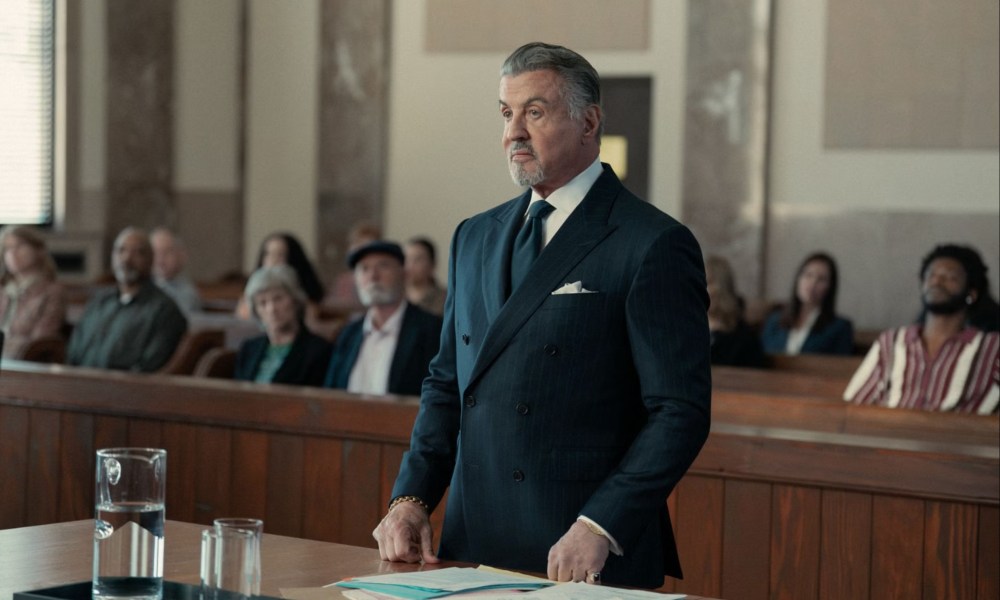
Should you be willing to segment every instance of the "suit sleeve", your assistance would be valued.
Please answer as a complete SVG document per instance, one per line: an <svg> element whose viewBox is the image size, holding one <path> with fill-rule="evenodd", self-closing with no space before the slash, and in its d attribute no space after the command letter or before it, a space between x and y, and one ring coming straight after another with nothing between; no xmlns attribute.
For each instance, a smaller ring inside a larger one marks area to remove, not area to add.
<svg viewBox="0 0 1000 600"><path fill-rule="evenodd" d="M455 300L450 290L446 299L438 353L430 363L428 376L424 380L421 391L421 404L411 437L410 449L405 453L391 496L414 495L424 500L432 511L440 501L449 484L456 460L461 410L457 380L454 305ZM455 290L455 258L460 248L461 224L453 237L449 261L448 289Z"/></svg>
<svg viewBox="0 0 1000 600"><path fill-rule="evenodd" d="M710 420L711 375L710 370L710 338L707 321L708 300L700 248L691 233L684 226L676 225L665 230L649 247L631 283L626 302L626 324L631 351L648 417L618 466L602 483L580 512L597 522L614 536L626 554L663 509L667 497L695 459L708 435Z"/></svg>

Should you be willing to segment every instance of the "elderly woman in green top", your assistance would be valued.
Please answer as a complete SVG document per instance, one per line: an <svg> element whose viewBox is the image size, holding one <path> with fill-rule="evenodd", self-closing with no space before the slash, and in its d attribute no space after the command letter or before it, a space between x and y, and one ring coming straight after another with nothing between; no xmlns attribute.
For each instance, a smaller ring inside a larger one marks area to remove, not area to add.
<svg viewBox="0 0 1000 600"><path fill-rule="evenodd" d="M295 271L286 264L259 268L250 277L245 289L244 297L255 319L261 324L266 334L244 341L237 355L234 378L258 382L321 386L333 347L328 341L310 331L304 324L307 297L300 285Z"/></svg>

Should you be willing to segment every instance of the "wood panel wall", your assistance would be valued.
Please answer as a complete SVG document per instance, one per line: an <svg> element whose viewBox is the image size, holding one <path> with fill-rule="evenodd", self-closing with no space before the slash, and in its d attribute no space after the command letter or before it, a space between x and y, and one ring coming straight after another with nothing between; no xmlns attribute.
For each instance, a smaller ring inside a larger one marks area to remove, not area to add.
<svg viewBox="0 0 1000 600"><path fill-rule="evenodd" d="M1000 497L1000 430L997 419L874 409L827 402L722 391L715 393L713 433L691 471L669 499L686 579L668 581L663 590L729 599L938 598L997 598L1000 593ZM94 449L119 445L157 446L168 449L168 518L206 524L219 515L262 517L268 532L372 547L371 531L383 513L417 408L414 399L361 399L334 391L4 363L0 390L0 529L92 517Z"/></svg>

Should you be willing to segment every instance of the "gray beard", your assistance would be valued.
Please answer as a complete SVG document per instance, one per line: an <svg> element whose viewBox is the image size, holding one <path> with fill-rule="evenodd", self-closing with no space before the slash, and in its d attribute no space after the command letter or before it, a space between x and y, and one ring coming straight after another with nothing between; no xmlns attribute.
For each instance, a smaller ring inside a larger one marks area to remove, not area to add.
<svg viewBox="0 0 1000 600"><path fill-rule="evenodd" d="M363 306L367 307L389 305L394 304L401 299L402 293L396 290L376 288L367 290L359 288L358 291L359 298Z"/></svg>
<svg viewBox="0 0 1000 600"><path fill-rule="evenodd" d="M509 169L512 179L516 185L524 187L532 187L544 181L545 177L544 170L539 163L534 173L529 173L521 163L509 162Z"/></svg>

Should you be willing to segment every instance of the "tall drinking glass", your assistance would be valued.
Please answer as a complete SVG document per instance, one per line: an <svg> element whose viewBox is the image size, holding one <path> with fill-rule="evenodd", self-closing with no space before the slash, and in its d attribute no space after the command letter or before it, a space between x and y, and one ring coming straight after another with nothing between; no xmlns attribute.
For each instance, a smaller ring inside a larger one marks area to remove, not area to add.
<svg viewBox="0 0 1000 600"><path fill-rule="evenodd" d="M144 448L111 448L97 450L93 579L93 600L159 600L162 596L165 499L166 451L162 449Z"/></svg>

